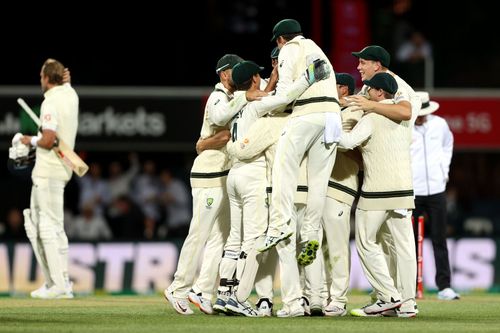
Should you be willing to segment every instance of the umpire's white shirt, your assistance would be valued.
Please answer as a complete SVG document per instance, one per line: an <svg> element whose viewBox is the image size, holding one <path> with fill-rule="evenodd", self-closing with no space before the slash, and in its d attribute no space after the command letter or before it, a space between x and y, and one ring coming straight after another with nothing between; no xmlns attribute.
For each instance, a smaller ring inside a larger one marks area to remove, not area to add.
<svg viewBox="0 0 500 333"><path fill-rule="evenodd" d="M74 148L78 125L79 99L74 89L68 84L54 87L45 92L40 114L41 126L43 130L47 129L55 131L59 139L63 140L70 149ZM54 151L41 148L37 148L36 153L36 161L32 176L35 177L52 178L67 181L71 178L72 170L59 159Z"/></svg>
<svg viewBox="0 0 500 333"><path fill-rule="evenodd" d="M433 115L428 115L426 122L422 125L414 127L411 148L414 192L416 196L426 196L444 192L446 187L453 150L453 135L446 121L441 117Z"/></svg>

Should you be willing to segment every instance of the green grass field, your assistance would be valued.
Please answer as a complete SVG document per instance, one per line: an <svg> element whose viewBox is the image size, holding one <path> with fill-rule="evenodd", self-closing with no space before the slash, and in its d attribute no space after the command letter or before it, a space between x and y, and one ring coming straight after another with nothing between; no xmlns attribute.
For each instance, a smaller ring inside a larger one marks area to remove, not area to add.
<svg viewBox="0 0 500 333"><path fill-rule="evenodd" d="M328 332L417 332L421 333L436 332L500 332L500 294L473 293L464 295L461 300L452 302L438 301L435 294L430 294L418 302L420 312L417 318L408 319L396 318L360 318L348 316L340 318L317 317L291 318L254 318L215 316L204 315L196 309L194 316L179 316L161 296L96 296L78 297L72 300L55 300L51 301L4 297L0 297L0 332L48 332L52 333L65 332L149 332L219 333L226 332L262 332L287 333L298 332L305 333ZM369 296L356 294L350 296L349 309L365 305Z"/></svg>

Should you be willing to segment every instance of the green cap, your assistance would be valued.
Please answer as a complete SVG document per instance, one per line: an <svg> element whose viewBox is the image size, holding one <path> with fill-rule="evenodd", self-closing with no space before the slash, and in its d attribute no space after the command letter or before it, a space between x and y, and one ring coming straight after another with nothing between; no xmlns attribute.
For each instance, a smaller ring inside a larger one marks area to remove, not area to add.
<svg viewBox="0 0 500 333"><path fill-rule="evenodd" d="M246 82L252 78L256 74L263 70L265 68L258 65L252 61L243 61L234 66L232 73L232 80L236 85L240 85Z"/></svg>
<svg viewBox="0 0 500 333"><path fill-rule="evenodd" d="M367 80L363 81L364 84L370 87L378 89L381 89L389 93L394 95L397 91L398 89L398 85L396 81L393 76L388 73L382 72L384 73L378 73L373 76L370 80Z"/></svg>
<svg viewBox="0 0 500 333"><path fill-rule="evenodd" d="M279 22L274 26L273 31L273 36L271 40L271 42L275 41L278 37L284 35L289 34L300 33L302 32L301 27L299 22L293 19L284 19Z"/></svg>
<svg viewBox="0 0 500 333"><path fill-rule="evenodd" d="M368 60L380 61L380 62L384 67L388 68L390 64L390 56L388 52L382 47L377 45L371 45L366 47L359 52L352 52L352 55L358 58L360 58Z"/></svg>
<svg viewBox="0 0 500 333"><path fill-rule="evenodd" d="M277 59L279 55L280 51L281 50L277 47L274 47L276 48L272 48L274 49L272 50L270 55L271 59Z"/></svg>
<svg viewBox="0 0 500 333"><path fill-rule="evenodd" d="M222 71L229 69L231 69L238 63L243 61L243 59L237 55L235 54L226 54L220 58L217 63L216 68L216 73L218 74Z"/></svg>
<svg viewBox="0 0 500 333"><path fill-rule="evenodd" d="M354 94L355 86L355 80L353 76L347 73L336 73L335 75L337 84L347 86L349 94L352 95Z"/></svg>

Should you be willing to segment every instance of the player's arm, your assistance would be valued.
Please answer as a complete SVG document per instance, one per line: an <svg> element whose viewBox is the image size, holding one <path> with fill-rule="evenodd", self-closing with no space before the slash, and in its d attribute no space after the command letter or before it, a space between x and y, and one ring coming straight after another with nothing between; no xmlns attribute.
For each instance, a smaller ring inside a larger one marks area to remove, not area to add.
<svg viewBox="0 0 500 333"><path fill-rule="evenodd" d="M46 129L42 131L42 135L40 136L24 136L21 138L21 142L26 145L30 145L36 147L40 147L49 150L53 148L55 146L57 146L56 133L55 131L47 129Z"/></svg>
<svg viewBox="0 0 500 333"><path fill-rule="evenodd" d="M409 101L403 100L396 104L387 104L369 100L364 97L360 95L356 95L348 97L349 105L352 105L360 107L367 113L373 112L379 114L388 118L395 121L405 121L410 120L412 115L411 110L411 105Z"/></svg>
<svg viewBox="0 0 500 333"><path fill-rule="evenodd" d="M372 127L372 122L369 115L368 115L361 118L361 119L352 130L351 132L343 132L340 138L339 144L339 148L349 150L353 149L361 144L367 140L371 135L373 130Z"/></svg>
<svg viewBox="0 0 500 333"><path fill-rule="evenodd" d="M259 90L249 92L236 92L234 97L230 102L225 102L226 98L222 92L214 92L207 103L209 104L208 120L213 124L219 126L225 126L249 101L258 100L267 95L267 93Z"/></svg>
<svg viewBox="0 0 500 333"><path fill-rule="evenodd" d="M41 107L40 117L41 121L42 135L40 136L24 136L21 140L22 143L36 147L40 147L46 149L51 149L59 144L58 143L56 134L56 130L58 125L58 119L56 110L50 103L44 102Z"/></svg>
<svg viewBox="0 0 500 333"><path fill-rule="evenodd" d="M273 117L274 118L260 118L251 126L242 140L238 140L234 142L230 141L228 142L227 147L229 154L235 157L239 160L249 160L260 154L277 141L277 138L275 134L277 132L275 126L280 126L279 121Z"/></svg>
<svg viewBox="0 0 500 333"><path fill-rule="evenodd" d="M274 66L270 76L266 88L263 90L266 92L270 92L275 91L278 80L278 66Z"/></svg>
<svg viewBox="0 0 500 333"><path fill-rule="evenodd" d="M325 61L318 59L312 63L305 69L304 73L279 95L269 96L253 103L249 106L257 113L258 118L268 113L278 113L272 110L282 110L287 105L292 102L305 92L310 86L317 82L328 78L331 73L329 67Z"/></svg>
<svg viewBox="0 0 500 333"><path fill-rule="evenodd" d="M228 130L223 130L219 132L218 132L214 135L208 138L204 139L200 138L196 144L196 150L198 154L199 154L204 151L210 149L219 149L225 146L228 141L230 140L231 136L230 131Z"/></svg>

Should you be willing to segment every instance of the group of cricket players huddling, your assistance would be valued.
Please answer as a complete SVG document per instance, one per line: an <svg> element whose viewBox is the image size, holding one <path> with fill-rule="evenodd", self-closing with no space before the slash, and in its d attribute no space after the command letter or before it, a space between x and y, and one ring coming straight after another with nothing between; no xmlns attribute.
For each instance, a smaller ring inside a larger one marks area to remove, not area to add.
<svg viewBox="0 0 500 333"><path fill-rule="evenodd" d="M349 311L355 316L415 317L418 311L415 300L416 284L416 256L411 214L414 205L410 151L413 124L421 107L420 99L406 82L389 70L390 56L381 46L372 45L352 54L359 59L358 69L364 84L360 92L354 96L354 78L348 74L335 72L324 52L311 40L303 37L299 21L285 18L274 26L272 40L278 44L271 54L274 67L269 79L263 81L259 74L263 67L232 54L226 54L217 62L216 71L220 79L207 101L196 158L191 171L193 214L189 232L181 251L174 280L163 294L179 314L193 315L190 302L206 314L223 313L256 317L273 315L273 279L279 262L282 308L274 313L279 317L318 316L345 316L350 269L349 243L351 206L359 195L355 216L356 246L363 270L373 289L369 305ZM256 291L258 300L254 307L248 300L252 290ZM362 189L358 190L358 173L363 170Z"/></svg>

